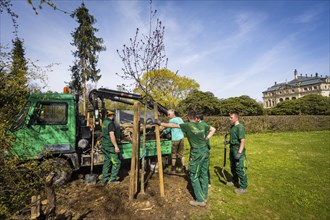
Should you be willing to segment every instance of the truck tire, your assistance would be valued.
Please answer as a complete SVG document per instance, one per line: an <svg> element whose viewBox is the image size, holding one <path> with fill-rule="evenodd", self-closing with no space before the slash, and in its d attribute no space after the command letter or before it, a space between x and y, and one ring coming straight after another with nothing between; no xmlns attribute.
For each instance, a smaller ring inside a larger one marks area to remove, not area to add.
<svg viewBox="0 0 330 220"><path fill-rule="evenodd" d="M42 164L46 171L46 177L49 173L53 172L55 174L53 180L53 186L55 186L56 187L65 185L70 179L72 174L72 169L68 161L62 158L52 158L44 161Z"/></svg>

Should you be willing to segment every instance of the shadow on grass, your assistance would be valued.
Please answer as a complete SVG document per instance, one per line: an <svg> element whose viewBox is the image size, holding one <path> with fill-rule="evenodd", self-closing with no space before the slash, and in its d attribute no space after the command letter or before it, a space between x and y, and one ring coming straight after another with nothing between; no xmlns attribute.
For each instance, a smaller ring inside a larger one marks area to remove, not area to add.
<svg viewBox="0 0 330 220"><path fill-rule="evenodd" d="M226 185L226 183L232 181L233 178L231 174L225 169L222 169L224 168L218 166L214 166L214 171L218 178L219 182L224 183L222 184Z"/></svg>

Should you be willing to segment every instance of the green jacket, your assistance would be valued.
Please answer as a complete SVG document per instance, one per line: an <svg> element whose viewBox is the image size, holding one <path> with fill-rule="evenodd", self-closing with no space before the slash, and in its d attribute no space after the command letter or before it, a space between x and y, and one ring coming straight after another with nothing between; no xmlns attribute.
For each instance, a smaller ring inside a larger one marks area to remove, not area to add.
<svg viewBox="0 0 330 220"><path fill-rule="evenodd" d="M107 118L103 121L102 126L102 137L101 142L102 140L102 146L110 146L114 147L110 139L109 132L111 131L115 132L115 126L114 121L111 120Z"/></svg>

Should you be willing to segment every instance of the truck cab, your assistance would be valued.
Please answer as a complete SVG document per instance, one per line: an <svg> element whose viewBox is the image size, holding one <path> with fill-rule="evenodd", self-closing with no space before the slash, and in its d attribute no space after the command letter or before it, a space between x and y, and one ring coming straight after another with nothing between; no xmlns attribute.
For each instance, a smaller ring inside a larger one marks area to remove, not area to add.
<svg viewBox="0 0 330 220"><path fill-rule="evenodd" d="M71 94L49 93L40 93L36 94L31 94L27 101L25 106L19 114L14 124L10 128L7 135L14 137L14 141L10 148L10 152L25 160L34 159L39 159L45 156L45 154L50 153L54 155L59 154L72 154L76 153L77 123L75 97Z"/></svg>

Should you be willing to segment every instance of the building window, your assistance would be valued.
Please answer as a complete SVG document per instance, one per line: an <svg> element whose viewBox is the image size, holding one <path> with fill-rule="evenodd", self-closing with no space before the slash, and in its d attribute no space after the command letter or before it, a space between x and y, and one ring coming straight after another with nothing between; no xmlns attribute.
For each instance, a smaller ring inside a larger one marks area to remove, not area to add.
<svg viewBox="0 0 330 220"><path fill-rule="evenodd" d="M295 92L294 88L293 90L292 88L292 92Z"/></svg>
<svg viewBox="0 0 330 220"><path fill-rule="evenodd" d="M285 98L285 100L291 100L289 98Z"/></svg>
<svg viewBox="0 0 330 220"><path fill-rule="evenodd" d="M317 86L314 86L314 89L317 90Z"/></svg>
<svg viewBox="0 0 330 220"><path fill-rule="evenodd" d="M312 90L312 87L309 87L309 90Z"/></svg>
<svg viewBox="0 0 330 220"><path fill-rule="evenodd" d="M307 88L305 86L304 90L307 91Z"/></svg>
<svg viewBox="0 0 330 220"><path fill-rule="evenodd" d="M283 102L283 99L281 98L278 100L281 102Z"/></svg>
<svg viewBox="0 0 330 220"><path fill-rule="evenodd" d="M296 97L292 97L292 100L296 100Z"/></svg>

